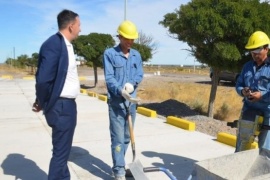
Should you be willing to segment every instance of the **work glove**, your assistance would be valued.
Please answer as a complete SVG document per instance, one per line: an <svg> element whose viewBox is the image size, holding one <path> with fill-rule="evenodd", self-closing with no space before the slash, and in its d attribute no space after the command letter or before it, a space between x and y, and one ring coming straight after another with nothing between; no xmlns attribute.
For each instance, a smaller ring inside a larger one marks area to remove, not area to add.
<svg viewBox="0 0 270 180"><path fill-rule="evenodd" d="M140 99L138 98L134 98L128 93L129 92L124 89L126 88L124 88L121 93L124 98L128 101L134 104L138 104L140 101Z"/></svg>
<svg viewBox="0 0 270 180"><path fill-rule="evenodd" d="M132 93L134 91L134 87L131 83L127 83L124 85L124 89L129 93Z"/></svg>

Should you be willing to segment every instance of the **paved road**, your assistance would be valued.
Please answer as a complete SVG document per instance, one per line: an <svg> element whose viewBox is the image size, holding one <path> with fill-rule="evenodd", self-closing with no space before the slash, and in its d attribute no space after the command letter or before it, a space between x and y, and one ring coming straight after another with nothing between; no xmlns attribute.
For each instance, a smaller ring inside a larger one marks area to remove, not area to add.
<svg viewBox="0 0 270 180"><path fill-rule="evenodd" d="M51 155L51 132L47 125L42 113L32 113L31 106L35 98L34 89L34 80L27 80L17 79L9 80L0 78L0 130L0 145L1 149L0 158L0 180L12 180L16 179L29 180L46 180L49 162ZM151 118L138 114L135 126L136 158L140 160L144 167L156 166L168 168L178 179L187 179L192 171L195 162L207 159L221 156L233 153L234 148L215 141L216 138L196 131L187 131L168 124L163 120L158 118ZM69 161L72 180L86 180L112 179L110 168L112 164L111 158L108 116L106 103L93 97L84 94L80 94L76 101L78 105L78 122L74 138L72 150ZM161 180L169 179L161 172L147 173L148 179ZM126 158L126 162L131 164L132 156L131 150L129 147Z"/></svg>

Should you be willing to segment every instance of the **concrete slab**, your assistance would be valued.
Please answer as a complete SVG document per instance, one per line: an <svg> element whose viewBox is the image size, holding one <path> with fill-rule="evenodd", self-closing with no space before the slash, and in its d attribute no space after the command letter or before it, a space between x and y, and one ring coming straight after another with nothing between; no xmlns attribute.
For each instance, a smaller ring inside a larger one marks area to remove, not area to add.
<svg viewBox="0 0 270 180"><path fill-rule="evenodd" d="M51 132L42 113L35 113L30 110L35 97L34 84L34 80L13 79L13 80L0 79L0 107L1 105L0 114L0 144L1 148L0 159L1 166L0 171L0 180L16 179L31 180L37 179L42 180L47 178L48 167L51 156ZM135 125L135 129L136 159L140 160L144 167L158 166L168 169L179 179L187 179L194 168L194 163L200 161L234 153L234 148L230 146L217 142L216 138L196 131L187 131L168 124L164 120L157 118L152 118L137 114L137 119ZM93 180L106 179L112 179L111 174L111 168L112 164L110 148L110 141L108 115L108 108L106 102L99 100L95 97L91 97L85 94L80 94L76 100L78 107L78 121L75 133L72 150L70 157L69 164L72 180L82 180L89 179ZM162 172L145 173L149 179L161 180L169 178ZM129 147L126 156L126 164L131 163L132 159L132 153Z"/></svg>
<svg viewBox="0 0 270 180"><path fill-rule="evenodd" d="M270 179L270 161L269 159L270 151L266 150L259 151L259 149L249 150L240 152L211 159L205 160L195 163L195 168L193 174L192 180L202 179L217 180L226 180L224 179L235 180L244 179L249 180Z"/></svg>

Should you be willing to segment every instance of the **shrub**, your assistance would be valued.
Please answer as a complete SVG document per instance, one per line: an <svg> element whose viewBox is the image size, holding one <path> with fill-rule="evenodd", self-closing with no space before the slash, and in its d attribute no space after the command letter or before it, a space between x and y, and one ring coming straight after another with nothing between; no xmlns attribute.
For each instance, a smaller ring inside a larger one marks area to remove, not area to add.
<svg viewBox="0 0 270 180"><path fill-rule="evenodd" d="M221 107L219 108L214 116L215 119L224 120L228 117L230 111L229 109L229 105L228 107L227 103L223 103Z"/></svg>

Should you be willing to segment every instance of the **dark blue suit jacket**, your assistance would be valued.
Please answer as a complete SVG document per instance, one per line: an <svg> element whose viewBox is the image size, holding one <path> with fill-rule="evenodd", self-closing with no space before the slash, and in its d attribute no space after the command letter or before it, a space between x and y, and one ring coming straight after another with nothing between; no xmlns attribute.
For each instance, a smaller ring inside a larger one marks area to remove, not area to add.
<svg viewBox="0 0 270 180"><path fill-rule="evenodd" d="M36 75L36 96L39 104L43 110L44 113L48 112L52 107L60 96L64 85L67 73L68 67L68 53L66 45L63 37L59 32L47 39L41 46L39 54L38 67Z"/></svg>

